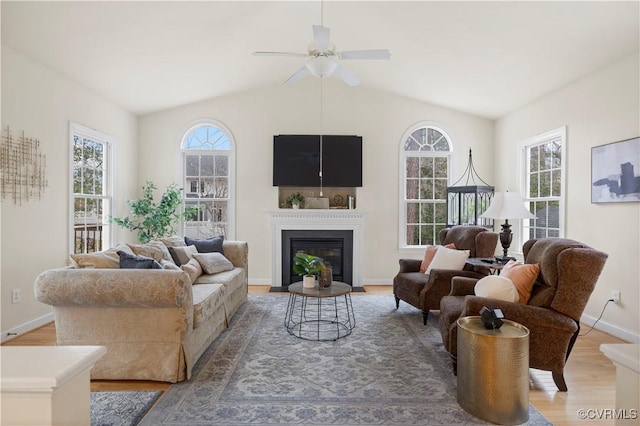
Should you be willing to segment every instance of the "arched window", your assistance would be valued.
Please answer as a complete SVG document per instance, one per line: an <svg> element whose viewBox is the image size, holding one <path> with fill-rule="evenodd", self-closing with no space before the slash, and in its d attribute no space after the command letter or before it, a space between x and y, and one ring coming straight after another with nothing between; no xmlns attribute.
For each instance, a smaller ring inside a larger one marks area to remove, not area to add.
<svg viewBox="0 0 640 426"><path fill-rule="evenodd" d="M230 132L218 123L208 120L192 126L185 134L181 143L181 148L183 160L184 194L184 207L197 207L199 212L188 219L184 225L184 235L193 238L207 238L218 235L223 235L227 239L234 239L235 227L233 222L235 201L233 196L234 192L233 172L234 166L234 145Z"/></svg>
<svg viewBox="0 0 640 426"><path fill-rule="evenodd" d="M400 162L401 177L400 200L400 247L421 246L438 243L438 234L441 229L446 227L447 222L446 199L446 189L449 184L450 168L452 152L452 146L449 136L442 129L435 125L422 123L410 129L402 139Z"/></svg>

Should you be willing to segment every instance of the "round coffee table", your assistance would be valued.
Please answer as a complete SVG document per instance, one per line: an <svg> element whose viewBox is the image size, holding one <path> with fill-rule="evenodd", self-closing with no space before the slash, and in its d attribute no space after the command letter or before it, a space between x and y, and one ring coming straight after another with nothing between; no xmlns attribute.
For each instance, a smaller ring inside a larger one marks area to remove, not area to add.
<svg viewBox="0 0 640 426"><path fill-rule="evenodd" d="M304 288L302 282L291 284L288 288L290 295L284 322L285 327L290 334L301 339L319 341L334 341L340 338L350 335L355 326L355 318L350 295L351 286L341 282L333 281L331 286L327 288Z"/></svg>

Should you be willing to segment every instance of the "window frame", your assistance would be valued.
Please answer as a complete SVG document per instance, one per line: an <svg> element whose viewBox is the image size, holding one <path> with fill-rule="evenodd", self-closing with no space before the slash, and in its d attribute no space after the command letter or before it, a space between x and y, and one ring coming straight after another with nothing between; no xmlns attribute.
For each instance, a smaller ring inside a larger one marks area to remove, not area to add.
<svg viewBox="0 0 640 426"><path fill-rule="evenodd" d="M86 197L107 200L107 211L102 211L102 243L101 250L106 250L113 247L114 235L114 226L110 223L109 218L113 216L114 201L115 197L114 190L114 164L116 140L114 137L96 130L72 121L69 121L69 195L68 199L69 205L69 213L68 218L69 222L68 237L68 241L69 253L75 253L75 201L78 195L83 196L74 192L74 147L75 145L74 136L79 136L104 145L104 157L105 165L102 169L106 175L102 180L104 196Z"/></svg>
<svg viewBox="0 0 640 426"><path fill-rule="evenodd" d="M413 157L446 158L447 162L447 186L451 185L452 180L454 147L451 132L447 130L445 126L437 122L425 121L413 125L405 131L400 141L399 152L399 191L398 195L399 205L398 235L399 249L423 249L427 245L409 245L407 242L407 205L409 201L406 198L406 186L407 182L406 169L406 161L408 157ZM448 145L448 151L409 151L405 150L405 142L410 135L421 128L433 129L441 133L446 138ZM445 193L442 203L446 212L446 204L447 198ZM434 238L436 239L435 244L439 243L437 242L437 234ZM444 224L446 228L447 219Z"/></svg>
<svg viewBox="0 0 640 426"><path fill-rule="evenodd" d="M519 169L518 171L520 192L528 210L535 214L530 205L537 201L558 201L559 205L558 214L558 238L564 238L566 234L565 218L566 204L566 189L567 159L566 154L567 150L566 125L537 135L526 139L522 141L518 144L518 158ZM560 167L555 169L559 169L561 174L560 179L560 196L536 197L531 197L529 191L530 162L529 153L531 148L558 140L560 144ZM525 241L531 238L528 231L531 227L531 221L537 221L537 219L524 219L519 222L518 229L518 240L517 245L512 243L512 247L518 247L519 252ZM536 228L542 228L546 229L545 235L548 235L549 226L541 227L536 226Z"/></svg>
<svg viewBox="0 0 640 426"><path fill-rule="evenodd" d="M216 155L216 153L226 153L228 160L228 195L226 199L227 205L227 225L225 239L234 241L236 233L236 223L235 212L236 204L235 189L236 185L235 166L236 144L233 134L227 126L217 120L211 119L202 119L193 122L183 131L179 143L180 178L184 188L183 193L183 202L182 207L185 208L185 204L188 199L187 194L191 189L187 187L186 174L186 157L188 154L195 155ZM186 149L187 138L190 134L201 127L215 127L225 133L229 141L229 150L203 149ZM184 219L181 226L182 234L186 236L186 221Z"/></svg>

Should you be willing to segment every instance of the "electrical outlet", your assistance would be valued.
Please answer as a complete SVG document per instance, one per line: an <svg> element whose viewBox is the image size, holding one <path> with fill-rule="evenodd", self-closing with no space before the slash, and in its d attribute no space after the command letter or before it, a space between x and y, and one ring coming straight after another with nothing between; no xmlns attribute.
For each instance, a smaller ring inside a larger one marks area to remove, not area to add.
<svg viewBox="0 0 640 426"><path fill-rule="evenodd" d="M19 289L13 289L11 293L11 303L14 304L20 303L21 299L21 290Z"/></svg>
<svg viewBox="0 0 640 426"><path fill-rule="evenodd" d="M620 291L616 290L612 290L611 294L611 298L615 304L619 304L620 303L621 293Z"/></svg>

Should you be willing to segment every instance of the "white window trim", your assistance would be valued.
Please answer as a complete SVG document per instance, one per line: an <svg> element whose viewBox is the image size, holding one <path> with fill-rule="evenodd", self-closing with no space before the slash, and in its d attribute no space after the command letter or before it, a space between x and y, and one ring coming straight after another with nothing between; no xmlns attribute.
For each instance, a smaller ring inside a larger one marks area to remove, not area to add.
<svg viewBox="0 0 640 426"><path fill-rule="evenodd" d="M208 125L220 128L228 135L230 143L229 160L229 197L227 215L228 222L226 239L231 240L235 240L236 230L236 198L235 194L236 182L235 164L236 152L236 142L233 134L228 127L219 121L212 119L200 119L190 123L182 133L179 142L179 178L183 186L185 177L185 168L184 153L188 151L184 148L186 138L195 128ZM191 153L200 154L204 153L211 154L212 150L188 150ZM182 228L184 234L184 222ZM188 189L184 188L185 192Z"/></svg>
<svg viewBox="0 0 640 426"><path fill-rule="evenodd" d="M562 127L542 133L538 135L525 139L518 144L518 172L520 193L524 200L528 200L527 187L527 149L532 146L542 144L559 138L561 142L561 177L560 184L561 190L559 214L559 237L564 238L566 234L565 221L566 201L567 197L566 190L566 174L567 166L566 147L567 143L566 132L566 125ZM513 251L521 253L521 248L524 243L524 231L523 220L519 221L518 230L517 243L512 243L511 247Z"/></svg>
<svg viewBox="0 0 640 426"><path fill-rule="evenodd" d="M441 123L429 121L423 121L414 124L407 129L400 140L399 147L399 173L398 200L399 204L398 211L398 237L399 249L404 250L419 249L423 250L425 246L407 245L406 236L406 201L405 196L406 174L406 157L440 157L444 156L434 154L438 152L444 153L444 151L405 151L404 144L407 138L416 130L423 127L431 127L445 135L448 139L449 147L447 154L448 159L447 163L448 167L448 185L452 184L454 146L452 133L448 130Z"/></svg>
<svg viewBox="0 0 640 426"><path fill-rule="evenodd" d="M108 212L103 212L104 216L103 223L107 224L109 219L113 214L115 196L114 173L115 167L114 163L115 155L116 139L111 136L75 122L69 120L69 180L68 185L69 193L68 200L69 206L68 221L68 247L69 253L74 253L75 249L75 236L74 229L75 225L74 216L74 203L73 172L74 158L73 154L74 142L74 135L79 135L99 142L105 144L107 150L106 154L107 164L106 170L107 174L107 178L103 183L106 187L106 198L110 199ZM105 250L113 246L114 236L114 226L109 224L106 245L101 248Z"/></svg>

